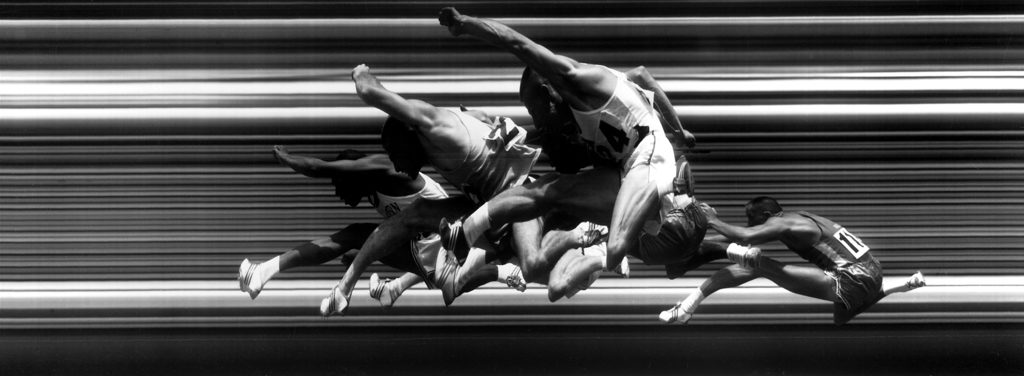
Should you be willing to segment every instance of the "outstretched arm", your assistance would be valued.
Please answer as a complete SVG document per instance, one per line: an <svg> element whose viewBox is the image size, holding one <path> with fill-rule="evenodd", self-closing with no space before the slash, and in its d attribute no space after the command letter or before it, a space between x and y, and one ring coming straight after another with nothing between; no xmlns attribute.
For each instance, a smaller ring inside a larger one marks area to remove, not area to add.
<svg viewBox="0 0 1024 376"><path fill-rule="evenodd" d="M422 101L416 100L408 100L385 88L374 75L369 72L369 67L362 63L353 69L351 75L356 87L356 93L365 103L381 110L408 125L422 130L433 126L439 110L435 107Z"/></svg>
<svg viewBox="0 0 1024 376"><path fill-rule="evenodd" d="M701 204L701 208L704 212L710 227L733 242L749 245L753 245L760 244L780 239L781 236L788 231L790 226L783 218L774 217L770 218L763 224L750 227L743 227L732 225L723 221L717 217L717 213L713 208L706 204Z"/></svg>
<svg viewBox="0 0 1024 376"><path fill-rule="evenodd" d="M452 35L457 36L465 34L475 37L510 52L529 67L548 80L556 87L566 88L571 86L572 77L579 63L568 57L556 54L509 27L494 20L479 18L461 14L452 7L442 8L439 14L439 20L442 25L447 27Z"/></svg>
<svg viewBox="0 0 1024 376"><path fill-rule="evenodd" d="M297 155L289 153L285 147L278 145L273 147L275 158L282 164L303 175L314 178L330 178L345 173L361 171L386 171L393 170L393 167L387 158L377 158L373 156L369 156L355 160L348 160L326 161L316 158Z"/></svg>
<svg viewBox="0 0 1024 376"><path fill-rule="evenodd" d="M694 147L696 141L694 136L689 132L685 130L677 114L666 93L644 66L639 66L625 73L627 78L642 88L654 92L654 107L661 115L663 119L663 123L667 125L668 130L673 133L684 142L687 147Z"/></svg>

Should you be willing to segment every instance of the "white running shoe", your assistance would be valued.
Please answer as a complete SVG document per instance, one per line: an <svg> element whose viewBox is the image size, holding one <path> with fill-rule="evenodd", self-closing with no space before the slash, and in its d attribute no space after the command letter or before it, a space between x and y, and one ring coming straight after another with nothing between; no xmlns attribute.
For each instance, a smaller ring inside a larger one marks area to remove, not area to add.
<svg viewBox="0 0 1024 376"><path fill-rule="evenodd" d="M335 314L344 315L349 305L349 299L342 294L340 285L336 285L328 296L323 299L320 306L320 314L325 318Z"/></svg>
<svg viewBox="0 0 1024 376"><path fill-rule="evenodd" d="M388 308L392 306L397 299L402 293L396 284L391 283L393 280L389 278L382 281L377 273L373 273L370 278L369 289L369 293L370 297L378 301L382 307Z"/></svg>
<svg viewBox="0 0 1024 376"><path fill-rule="evenodd" d="M692 317L692 313L685 312L682 308L682 301L669 310L663 311L659 314L659 320L667 324L676 324L685 325Z"/></svg>
<svg viewBox="0 0 1024 376"><path fill-rule="evenodd" d="M905 285L911 290L926 286L926 281L924 276L922 272L918 271L916 273L907 279Z"/></svg>
<svg viewBox="0 0 1024 376"><path fill-rule="evenodd" d="M443 247L439 250L435 265L435 285L441 290L443 299L446 306L451 305L457 294L456 278L459 269L459 265L453 254Z"/></svg>
<svg viewBox="0 0 1024 376"><path fill-rule="evenodd" d="M608 227L588 222L582 222L573 230L578 238L577 240L580 244L580 248L586 248L607 240L608 232Z"/></svg>
<svg viewBox="0 0 1024 376"><path fill-rule="evenodd" d="M251 263L248 259L244 259L240 265L239 269L239 273L237 278L239 282L239 287L241 291L247 293L253 301L260 293L262 289L262 285L256 288L252 288L251 283L257 267L260 263Z"/></svg>
<svg viewBox="0 0 1024 376"><path fill-rule="evenodd" d="M513 271L505 278L505 282L507 286L520 292L525 292L527 288L527 283L522 275L521 267L513 265L514 267Z"/></svg>

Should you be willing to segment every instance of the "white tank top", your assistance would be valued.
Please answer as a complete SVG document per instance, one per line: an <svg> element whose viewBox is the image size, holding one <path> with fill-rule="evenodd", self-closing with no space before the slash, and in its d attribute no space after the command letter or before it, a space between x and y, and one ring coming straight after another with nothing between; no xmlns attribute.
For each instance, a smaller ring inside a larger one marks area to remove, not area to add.
<svg viewBox="0 0 1024 376"><path fill-rule="evenodd" d="M506 189L521 184L527 177L541 153L540 149L532 147L524 143L527 134L526 130L514 123L511 119L501 118L493 124L486 124L475 118L459 111L452 111L461 122L467 131L470 148L465 159L459 167L449 170L438 168L437 171L450 183L477 203L485 202Z"/></svg>
<svg viewBox="0 0 1024 376"><path fill-rule="evenodd" d="M421 198L433 200L447 198L448 195L442 186L428 176L422 173L418 174L424 179L425 183L423 188L418 192L404 196L392 196L377 192L371 197L370 202L374 207L376 211L386 218L390 218L408 206L417 199Z"/></svg>
<svg viewBox="0 0 1024 376"><path fill-rule="evenodd" d="M602 66L613 73L618 79L612 97L601 107L591 111L580 111L572 109L573 114L580 128L581 136L589 145L597 156L620 166L626 162L635 149L639 140L651 132L664 132L653 104L653 92L641 88L628 80L624 73Z"/></svg>

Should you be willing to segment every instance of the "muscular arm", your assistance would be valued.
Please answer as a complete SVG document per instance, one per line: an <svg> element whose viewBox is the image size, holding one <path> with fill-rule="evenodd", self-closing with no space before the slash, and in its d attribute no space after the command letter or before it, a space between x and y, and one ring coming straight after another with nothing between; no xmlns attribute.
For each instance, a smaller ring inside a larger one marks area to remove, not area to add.
<svg viewBox="0 0 1024 376"><path fill-rule="evenodd" d="M408 100L385 88L374 75L369 72L369 68L365 65L360 65L352 70L352 79L356 87L356 93L366 104L375 107L396 118L406 124L424 131L433 126L439 110L433 106L418 100Z"/></svg>
<svg viewBox="0 0 1024 376"><path fill-rule="evenodd" d="M753 245L760 244L780 239L780 237L788 231L790 227L787 220L777 217L773 217L769 219L763 224L751 227L744 227L732 225L725 222L714 216L708 216L708 225L731 241L742 244Z"/></svg>
<svg viewBox="0 0 1024 376"><path fill-rule="evenodd" d="M348 160L326 161L316 158L292 154L287 151L283 146L275 146L274 151L276 159L282 164L303 175L314 178L329 178L340 174L352 172L379 171L388 171L393 170L393 167L387 158L381 158L374 156L369 156L356 160Z"/></svg>
<svg viewBox="0 0 1024 376"><path fill-rule="evenodd" d="M674 133L677 137L683 139L688 147L693 147L695 143L694 136L685 130L674 107L671 103L666 93L644 66L639 66L625 73L627 78L642 88L654 92L654 107L661 115L665 124L670 132Z"/></svg>
<svg viewBox="0 0 1024 376"><path fill-rule="evenodd" d="M442 25L447 27L454 36L467 34L510 52L529 67L546 79L559 91L567 90L571 91L594 86L603 78L599 75L587 74L585 70L579 70L580 63L568 57L556 54L547 48L535 42L506 25L493 20L463 15L453 8L443 8L439 15L439 20ZM566 99L572 101L571 97Z"/></svg>

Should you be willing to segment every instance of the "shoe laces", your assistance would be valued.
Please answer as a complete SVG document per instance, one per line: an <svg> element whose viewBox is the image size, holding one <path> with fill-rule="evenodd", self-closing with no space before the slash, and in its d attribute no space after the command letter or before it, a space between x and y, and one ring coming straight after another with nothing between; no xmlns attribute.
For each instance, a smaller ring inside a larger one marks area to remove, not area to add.
<svg viewBox="0 0 1024 376"><path fill-rule="evenodd" d="M373 299L380 300L384 291L388 286L388 284L394 279L388 278L378 282L378 284L371 289L369 294Z"/></svg>
<svg viewBox="0 0 1024 376"><path fill-rule="evenodd" d="M521 268L517 267L504 279L508 287L513 288L518 290L524 285L523 281L521 277Z"/></svg>

